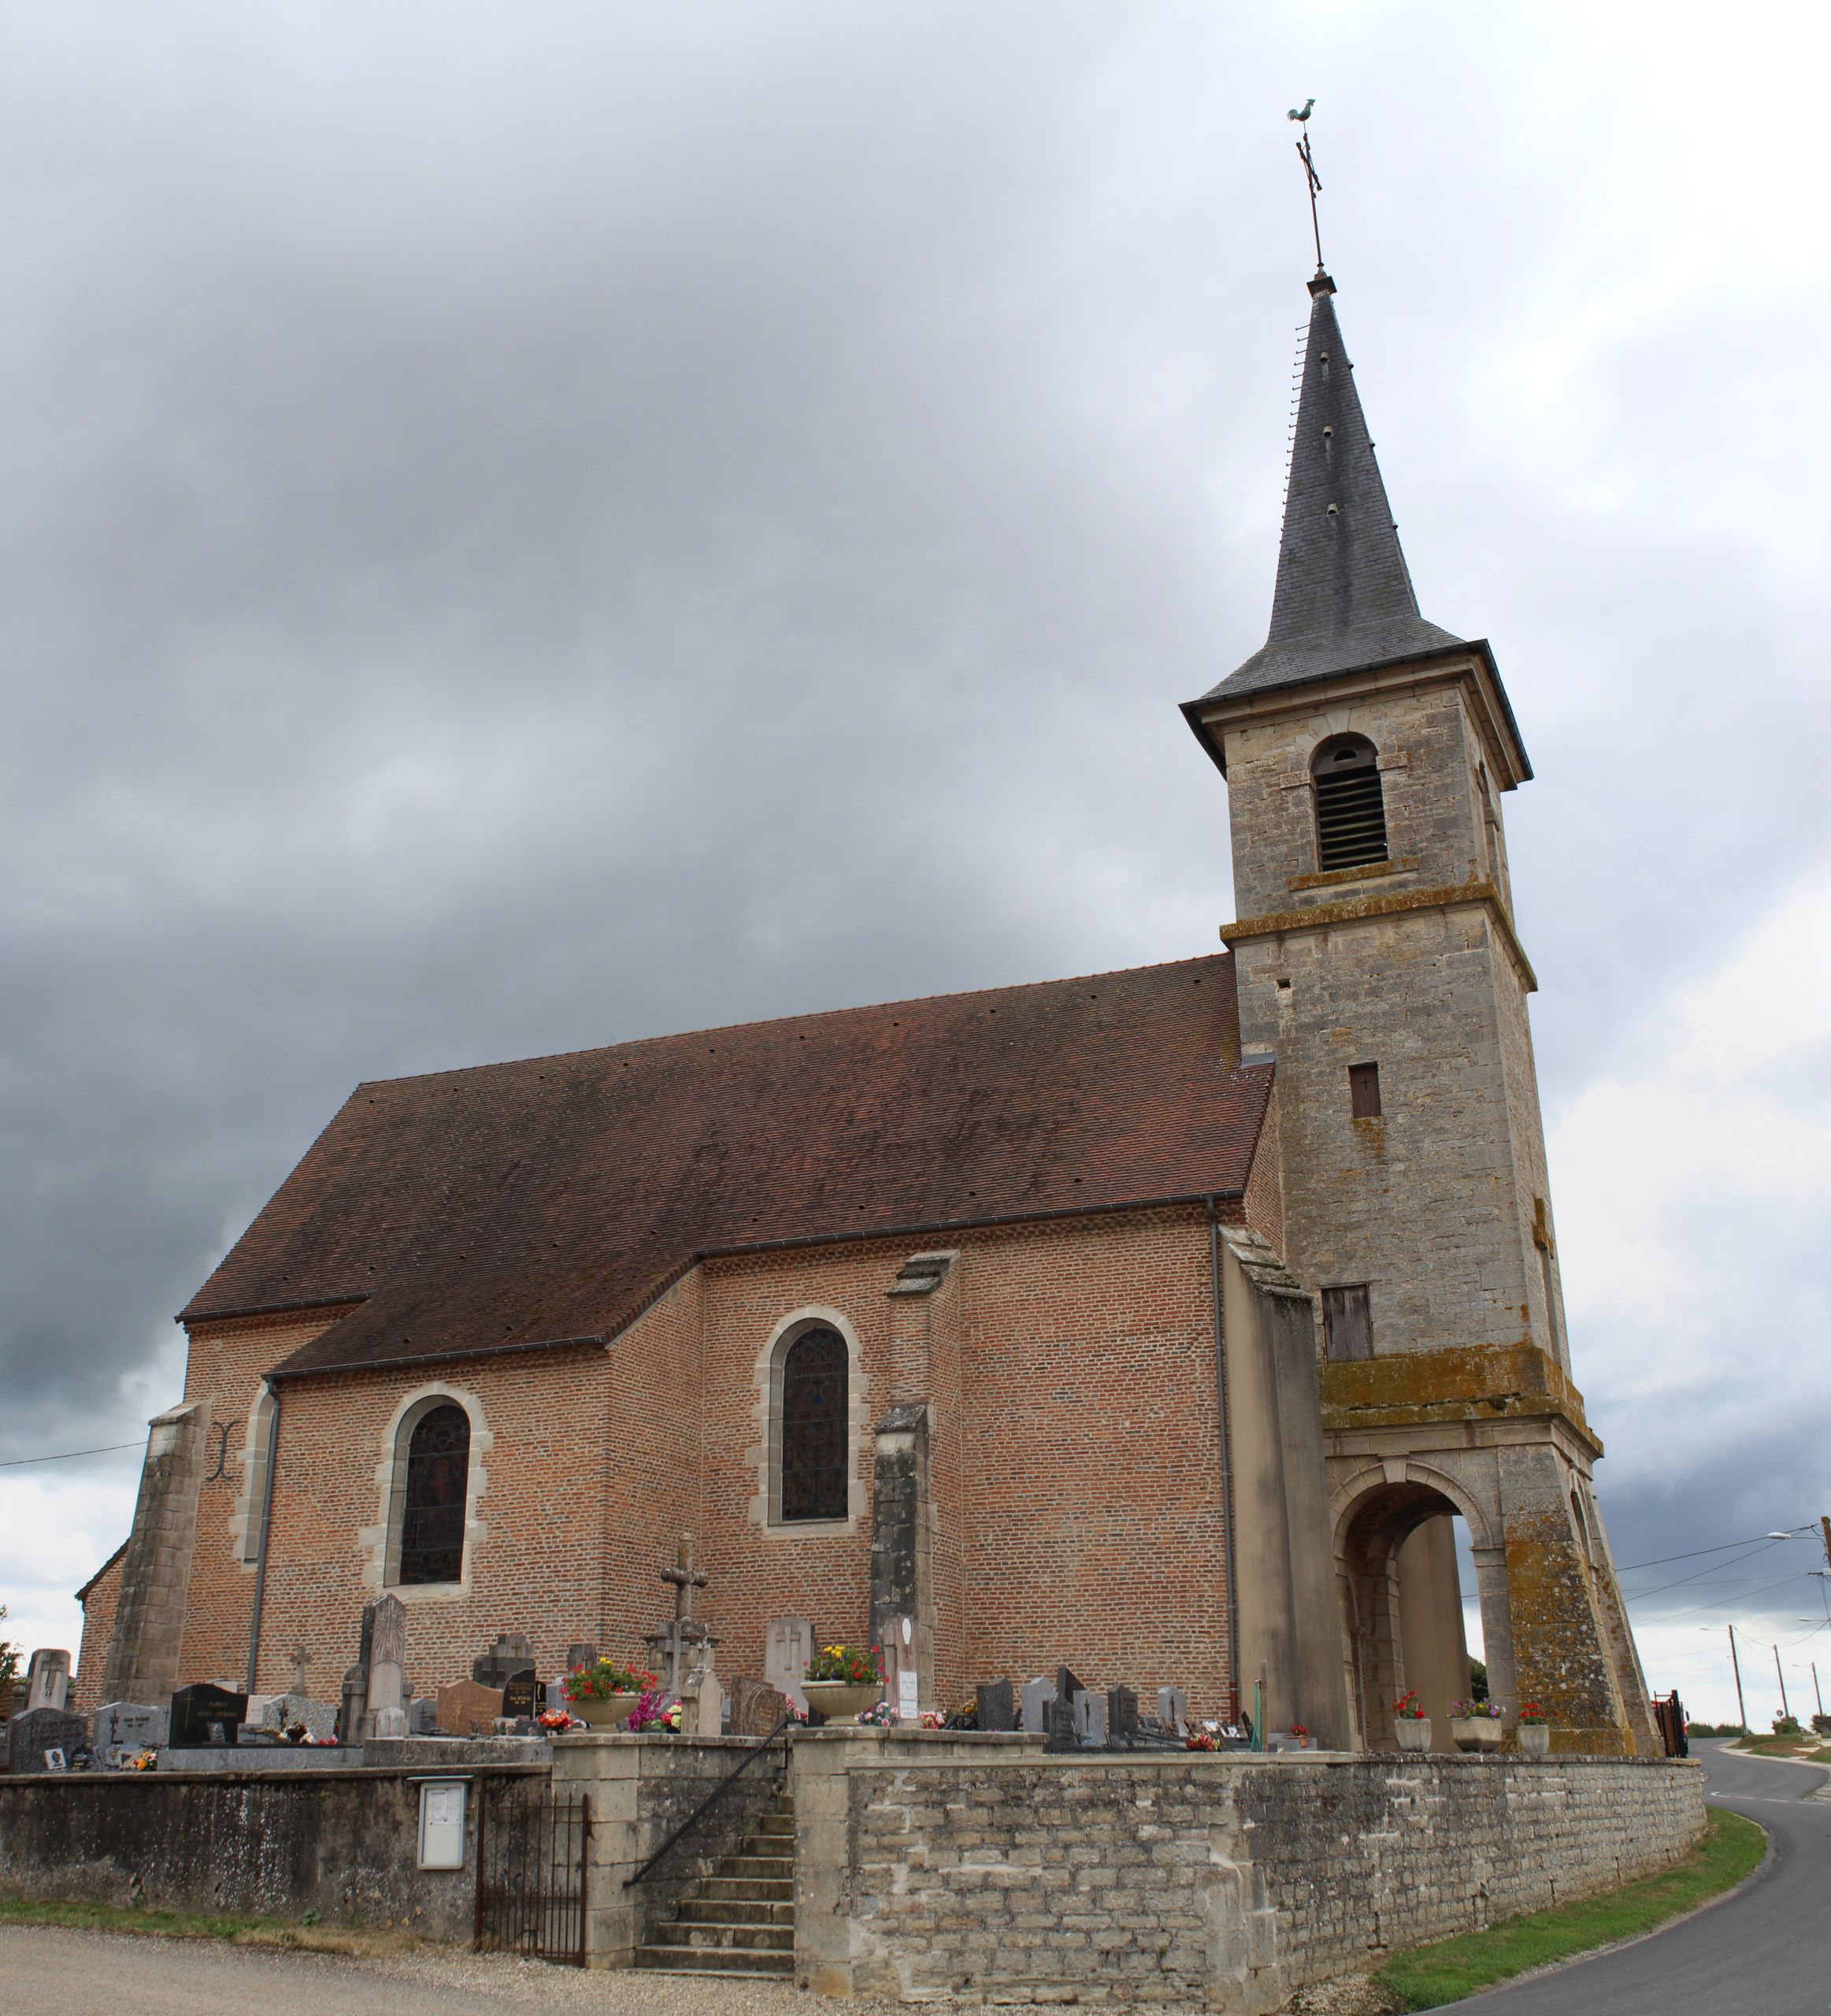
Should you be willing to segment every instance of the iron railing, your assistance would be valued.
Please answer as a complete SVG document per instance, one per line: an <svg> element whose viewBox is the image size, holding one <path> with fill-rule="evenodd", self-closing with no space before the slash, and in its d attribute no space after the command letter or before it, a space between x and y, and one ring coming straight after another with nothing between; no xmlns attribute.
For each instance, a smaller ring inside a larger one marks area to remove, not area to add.
<svg viewBox="0 0 1831 2016"><path fill-rule="evenodd" d="M743 1773L780 1737L784 1771L787 1770L789 1758L788 1732L797 1725L797 1718L791 1713L785 1714L771 1732L747 1753L684 1821L632 1875L623 1880L625 1889L643 1882L669 1851L717 1803L725 1798Z"/></svg>
<svg viewBox="0 0 1831 2016"><path fill-rule="evenodd" d="M479 1783L474 1944L477 1951L507 1951L581 1967L587 1964L587 1874L591 1826L588 1795L555 1795L544 1782L484 1780Z"/></svg>

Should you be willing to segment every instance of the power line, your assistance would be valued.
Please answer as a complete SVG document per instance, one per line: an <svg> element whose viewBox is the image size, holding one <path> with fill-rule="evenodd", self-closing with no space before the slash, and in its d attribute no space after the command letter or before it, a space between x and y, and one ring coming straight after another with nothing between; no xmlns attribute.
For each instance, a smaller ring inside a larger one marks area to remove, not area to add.
<svg viewBox="0 0 1831 2016"><path fill-rule="evenodd" d="M144 1442L143 1438L130 1443L32 1458L0 1460L0 1467L15 1467L63 1460L142 1447Z"/></svg>
<svg viewBox="0 0 1831 2016"><path fill-rule="evenodd" d="M1755 1546L1759 1541L1773 1540L1775 1535L1770 1531L1761 1536L1752 1536L1748 1540L1722 1544L1716 1546L1619 1567L1617 1573L1627 1573L1640 1569L1702 1556L1708 1554L1730 1551L1736 1547ZM1801 1527L1792 1530L1786 1536L1789 1538L1808 1529Z"/></svg>
<svg viewBox="0 0 1831 2016"><path fill-rule="evenodd" d="M1733 1544L1746 1547L1748 1551L1728 1562L1718 1563L1692 1574L1647 1590L1623 1593L1626 1600L1634 1602L1719 1573L1722 1567L1738 1565L1762 1551L1770 1551L1774 1546L1782 1544L1765 1538L1762 1542Z"/></svg>

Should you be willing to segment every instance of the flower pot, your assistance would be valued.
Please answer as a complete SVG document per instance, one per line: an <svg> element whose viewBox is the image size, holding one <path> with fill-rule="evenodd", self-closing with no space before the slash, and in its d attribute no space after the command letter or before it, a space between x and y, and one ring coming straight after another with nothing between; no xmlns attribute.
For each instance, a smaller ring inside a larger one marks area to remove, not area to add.
<svg viewBox="0 0 1831 2016"><path fill-rule="evenodd" d="M1530 1758L1544 1758L1549 1755L1550 1726L1544 1723L1522 1723L1517 1725L1516 1732L1519 1749L1522 1755Z"/></svg>
<svg viewBox="0 0 1831 2016"><path fill-rule="evenodd" d="M616 1694L601 1699L567 1700L568 1710L584 1721L592 1731L620 1729L636 1708L640 1695L635 1692Z"/></svg>
<svg viewBox="0 0 1831 2016"><path fill-rule="evenodd" d="M1395 1718L1394 1726L1399 1748L1402 1752L1426 1753L1430 1748L1432 1724L1429 1718Z"/></svg>
<svg viewBox="0 0 1831 2016"><path fill-rule="evenodd" d="M804 1681L802 1689L810 1707L831 1721L854 1717L873 1706L881 1697L881 1683L832 1681Z"/></svg>
<svg viewBox="0 0 1831 2016"><path fill-rule="evenodd" d="M1452 1739L1459 1751L1484 1755L1498 1753L1502 1744L1504 1725L1500 1720L1486 1717L1451 1718L1450 1726Z"/></svg>

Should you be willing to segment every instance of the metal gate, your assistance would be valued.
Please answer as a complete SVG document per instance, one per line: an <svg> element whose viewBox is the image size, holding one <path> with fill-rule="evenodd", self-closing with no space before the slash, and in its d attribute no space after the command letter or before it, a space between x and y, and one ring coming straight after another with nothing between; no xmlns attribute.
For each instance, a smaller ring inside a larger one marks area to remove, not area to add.
<svg viewBox="0 0 1831 2016"><path fill-rule="evenodd" d="M475 1950L511 1951L582 1967L586 1965L587 1863L591 1825L588 1795L557 1796L545 1779L515 1778L479 1781Z"/></svg>

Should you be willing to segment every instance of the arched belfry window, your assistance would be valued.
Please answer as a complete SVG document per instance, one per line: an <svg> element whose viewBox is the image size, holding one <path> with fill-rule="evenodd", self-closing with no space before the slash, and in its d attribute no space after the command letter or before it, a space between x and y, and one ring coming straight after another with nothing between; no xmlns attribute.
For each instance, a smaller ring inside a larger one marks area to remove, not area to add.
<svg viewBox="0 0 1831 2016"><path fill-rule="evenodd" d="M1384 862L1389 858L1381 780L1375 747L1364 737L1350 735L1331 738L1319 747L1310 762L1316 811L1319 869L1324 872Z"/></svg>
<svg viewBox="0 0 1831 2016"><path fill-rule="evenodd" d="M780 1410L780 1517L784 1521L845 1518L848 1511L847 1448L849 1419L848 1354L845 1341L831 1328L813 1328L793 1338L781 1362Z"/></svg>
<svg viewBox="0 0 1831 2016"><path fill-rule="evenodd" d="M397 1581L402 1584L455 1583L461 1580L470 1442L469 1418L463 1407L449 1401L431 1407L413 1425L406 1451Z"/></svg>

